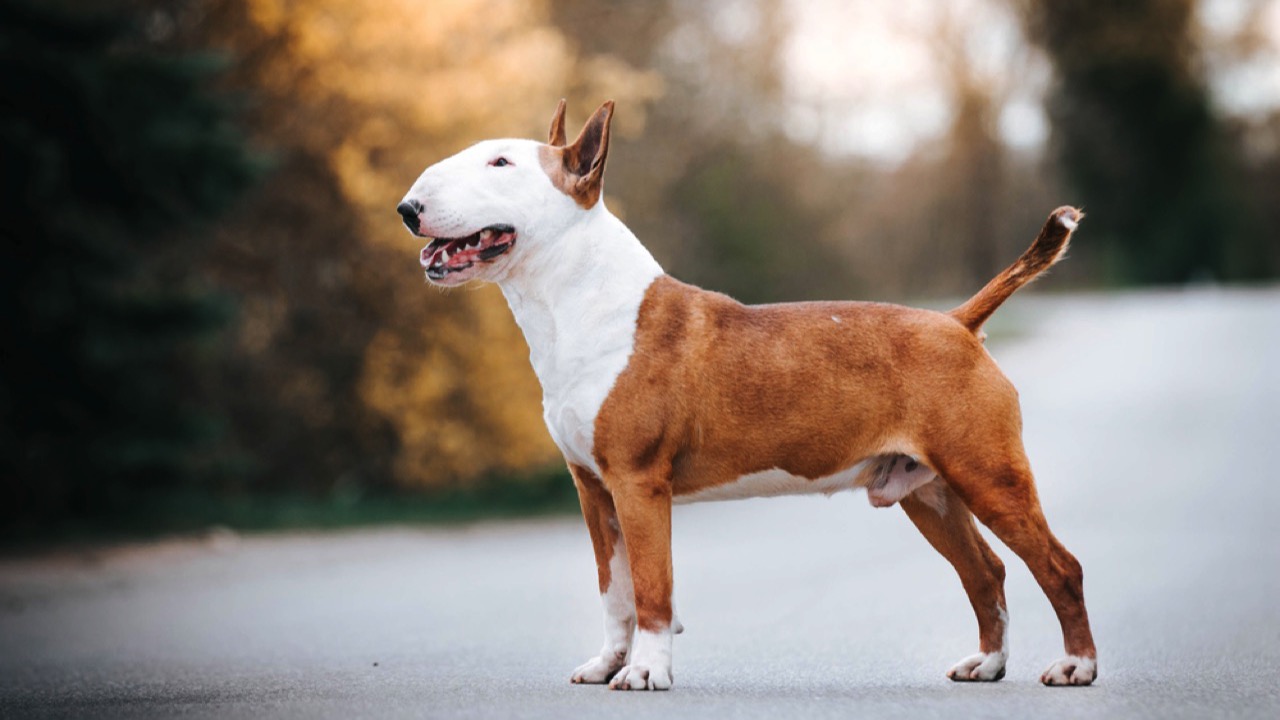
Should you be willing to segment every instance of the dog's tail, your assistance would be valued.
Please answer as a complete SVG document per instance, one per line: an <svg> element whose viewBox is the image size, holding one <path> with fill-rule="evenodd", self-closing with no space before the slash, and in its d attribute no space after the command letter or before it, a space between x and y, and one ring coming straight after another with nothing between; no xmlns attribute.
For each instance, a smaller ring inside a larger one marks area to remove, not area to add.
<svg viewBox="0 0 1280 720"><path fill-rule="evenodd" d="M1071 235L1084 215L1081 211L1069 206L1064 206L1053 211L1031 246L1014 263L999 274L965 303L949 312L951 316L971 331L977 333L990 316L1016 291L1039 276L1062 258L1068 246Z"/></svg>

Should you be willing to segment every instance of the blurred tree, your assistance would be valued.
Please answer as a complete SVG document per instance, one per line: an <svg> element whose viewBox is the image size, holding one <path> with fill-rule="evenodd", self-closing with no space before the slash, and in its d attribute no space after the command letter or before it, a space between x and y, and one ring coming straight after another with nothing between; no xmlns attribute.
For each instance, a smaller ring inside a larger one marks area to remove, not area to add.
<svg viewBox="0 0 1280 720"><path fill-rule="evenodd" d="M942 174L943 200L937 208L940 241L935 260L955 255L950 264L959 271L947 286L954 292L964 292L964 286L982 282L996 273L1017 255L1002 252L997 226L1008 210L1002 203L1008 194L1009 157L998 131L999 115L1025 63L1020 44L1012 43L1005 62L998 67L983 67L972 50L972 17L966 24L953 6L945 6L931 18L927 44L935 56L952 111L952 121L943 142ZM989 4L966 8L969 13L991 13L993 9Z"/></svg>
<svg viewBox="0 0 1280 720"><path fill-rule="evenodd" d="M1244 256L1235 260L1240 263L1251 262L1262 268L1266 268L1270 278L1280 276L1280 191L1280 111L1270 113L1256 123L1255 127L1239 130L1241 146L1266 146L1250 154L1245 170L1244 184L1250 189L1249 196L1252 208L1252 217L1256 218L1260 248L1243 248ZM1254 257L1255 252L1262 257Z"/></svg>
<svg viewBox="0 0 1280 720"><path fill-rule="evenodd" d="M1067 178L1079 191L1097 242L1108 244L1112 258L1110 272L1112 281L1181 282L1204 276L1226 279L1265 277L1280 269L1268 265L1268 236L1247 218L1247 205L1241 202L1239 163L1212 110L1198 56L1195 34L1195 0L1047 0L1043 2L1018 1L1033 39L1045 47L1056 67L1057 78L1049 103L1054 142Z"/></svg>
<svg viewBox="0 0 1280 720"><path fill-rule="evenodd" d="M849 297L854 289L843 258L822 239L832 205L821 208L805 207L795 196L794 187L788 184L796 158L771 156L768 152L728 143L702 149L684 176L671 189L671 208L685 215L698 241L686 249L685 280L724 292L744 302L772 302ZM801 149L782 146L774 152L807 156Z"/></svg>
<svg viewBox="0 0 1280 720"><path fill-rule="evenodd" d="M848 264L826 222L849 201L828 184L837 171L816 149L797 143L786 134L787 102L781 53L790 32L787 8L783 0L735 0L731 2L703 3L674 0L658 3L617 3L594 0L561 0L553 4L553 18L569 40L585 52L613 52L631 65L652 68L662 76L663 98L647 111L644 136L624 135L614 141L606 190L611 208L618 212L671 274L730 294L744 301L849 297L855 292ZM621 107L620 122L632 109Z"/></svg>
<svg viewBox="0 0 1280 720"><path fill-rule="evenodd" d="M228 117L228 106L207 91L220 63L207 56L161 54L147 50L126 15L90 12L63 2L7 1L0 5L0 145L3 157L2 232L8 257L0 272L3 383L0 387L0 480L5 497L0 512L6 521L31 526L57 514L105 513L117 510L146 490L194 483L217 470L207 452L219 420L200 407L191 386L201 340L225 321L225 308L193 281L195 268L168 260L197 251L206 243L200 226L223 210L254 175L254 167Z"/></svg>
<svg viewBox="0 0 1280 720"><path fill-rule="evenodd" d="M923 143L891 177L909 179L904 187L910 195L893 203L901 214L904 206L914 205L918 210L910 215L883 219L896 230L893 252L905 256L897 274L906 276L905 290L918 295L950 294L968 296L1023 252L1046 211L1066 201L1051 193L1037 176L1046 174L1037 153L1019 153L1009 147L1001 135L999 118L1012 99L1034 84L1035 66L1032 49L1018 39L1020 27L1005 5L984 1L946 5L904 26L904 32L928 51L951 115L948 127L936 141ZM883 244L883 238L867 238L871 245Z"/></svg>

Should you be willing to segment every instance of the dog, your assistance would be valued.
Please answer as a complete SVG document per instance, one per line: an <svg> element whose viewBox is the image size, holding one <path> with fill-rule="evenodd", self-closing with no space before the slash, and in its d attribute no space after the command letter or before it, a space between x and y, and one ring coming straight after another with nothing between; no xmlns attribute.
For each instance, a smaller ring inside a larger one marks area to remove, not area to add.
<svg viewBox="0 0 1280 720"><path fill-rule="evenodd" d="M1003 564L977 531L975 516L1026 563L1058 614L1067 653L1040 676L1045 686L1088 685L1097 677L1096 652L1083 598L1081 565L1049 531L1022 442L1018 394L985 349L980 328L1009 296L1060 260L1083 214L1069 206L1053 211L1028 250L965 303L946 313L873 302L813 302L752 306L672 279L601 199L614 102L598 108L571 144L566 140L562 99L552 119L547 143L515 139L485 140L424 170L396 209L413 235L430 240L419 255L427 280L442 287L480 280L498 284L529 344L531 363L543 388L545 424L571 471L595 554L605 619L602 651L572 672L573 683L606 683L618 690L666 690L672 686L672 639L679 626L672 609L671 512L673 503L867 488L873 506L900 505L931 545L955 567L978 618L979 652L961 660L946 673L954 681L998 681L1004 676L1008 650Z"/></svg>

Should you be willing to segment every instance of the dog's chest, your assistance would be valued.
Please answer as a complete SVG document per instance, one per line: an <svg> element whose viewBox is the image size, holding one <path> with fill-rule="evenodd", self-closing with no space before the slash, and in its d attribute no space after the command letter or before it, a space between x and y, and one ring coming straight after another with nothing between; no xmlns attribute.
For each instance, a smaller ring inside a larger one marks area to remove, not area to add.
<svg viewBox="0 0 1280 720"><path fill-rule="evenodd" d="M577 297L548 306L535 305L515 295L507 296L530 347L531 363L543 389L544 420L554 441L569 462L600 472L594 457L594 429L601 407L627 365L634 350L638 317L645 289L657 272L646 277L624 278L605 291L575 293Z"/></svg>
<svg viewBox="0 0 1280 720"><path fill-rule="evenodd" d="M544 420L553 439L568 461L600 472L594 457L594 428L600 409L619 376L625 368L633 345L629 342L606 353L592 357L565 355L533 362L543 386Z"/></svg>

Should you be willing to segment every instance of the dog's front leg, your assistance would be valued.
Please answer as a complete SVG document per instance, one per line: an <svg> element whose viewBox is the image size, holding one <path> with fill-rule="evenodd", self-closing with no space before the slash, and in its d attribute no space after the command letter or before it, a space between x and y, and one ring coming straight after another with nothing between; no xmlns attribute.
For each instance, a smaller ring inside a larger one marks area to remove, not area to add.
<svg viewBox="0 0 1280 720"><path fill-rule="evenodd" d="M623 690L667 690L672 685L672 642L673 634L671 528L672 497L670 484L666 477L641 474L631 474L607 479L615 505L631 569L638 630L627 664L611 679L610 688Z"/></svg>
<svg viewBox="0 0 1280 720"><path fill-rule="evenodd" d="M571 676L571 683L605 684L625 665L631 646L636 620L631 571L613 500L598 478L589 470L581 466L569 465L577 488L581 507L596 556L599 584L604 612L604 644L599 654L575 669Z"/></svg>

